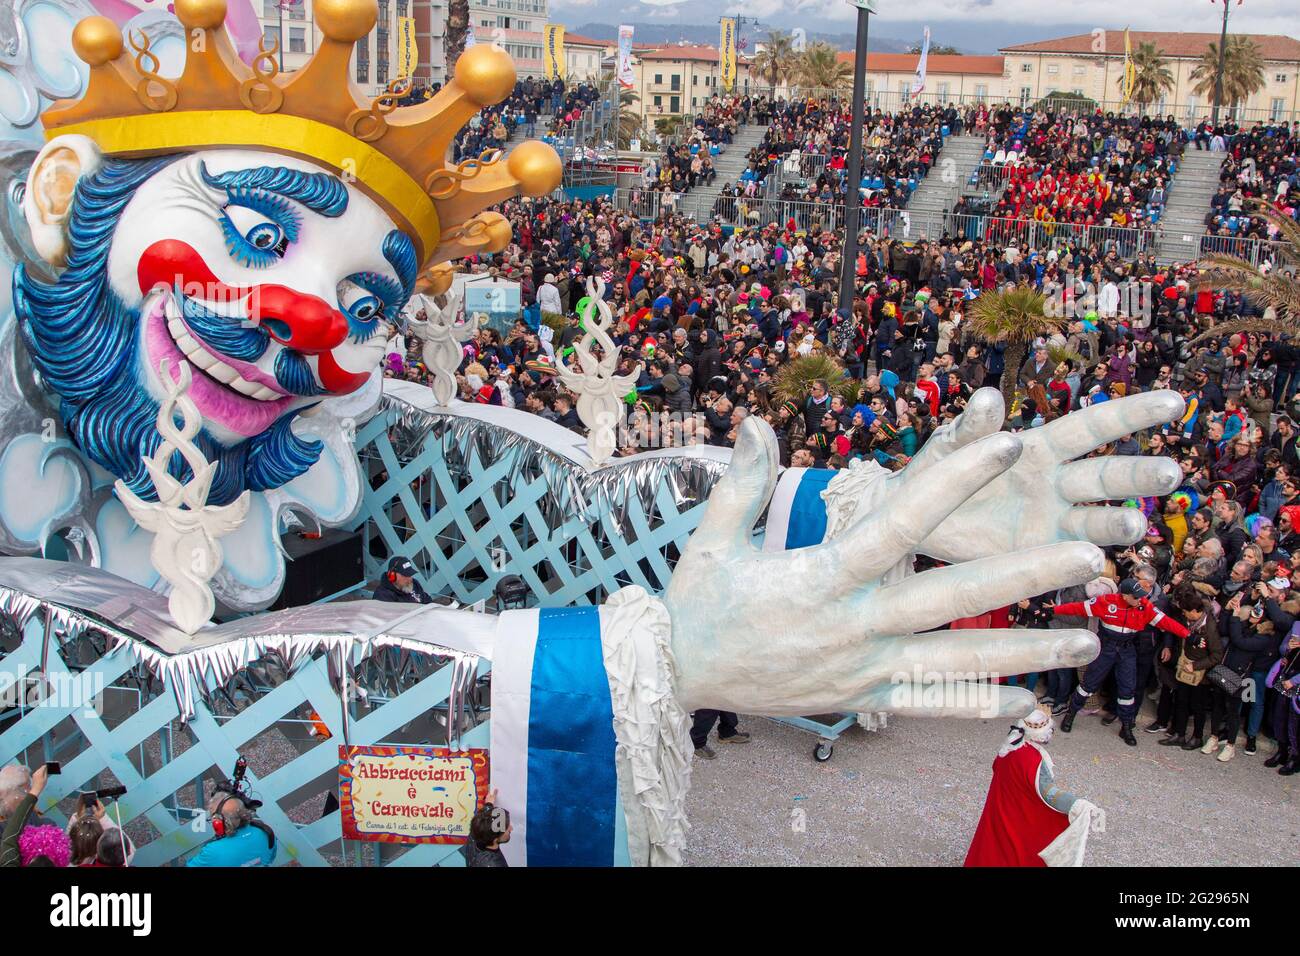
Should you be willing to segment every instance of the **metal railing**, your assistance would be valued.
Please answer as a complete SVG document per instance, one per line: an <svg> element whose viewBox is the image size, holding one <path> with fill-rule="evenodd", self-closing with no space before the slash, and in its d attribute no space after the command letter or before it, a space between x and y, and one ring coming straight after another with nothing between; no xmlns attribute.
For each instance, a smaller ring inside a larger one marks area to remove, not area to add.
<svg viewBox="0 0 1300 956"><path fill-rule="evenodd" d="M1162 118L1173 116L1181 123L1192 125L1210 117L1212 110L1210 103L1182 103L1124 104L1118 97L1099 101L1084 97L1078 98L1053 92L1037 97L1029 97L982 94L949 94L936 91L913 95L897 91L868 89L864 102L868 108L891 112L921 106L951 106L961 109L982 105L993 109L1006 104L1013 109L1034 108L1047 103L1054 112L1070 115L1090 115L1098 111L1120 115ZM751 97L767 97L790 102L797 99L836 100L847 103L851 98L851 90L792 86L772 88L751 85L748 92ZM1231 118L1240 124L1300 122L1300 109L1276 110L1271 107L1226 107L1220 110L1221 121Z"/></svg>
<svg viewBox="0 0 1300 956"><path fill-rule="evenodd" d="M1159 235L1155 230L1103 225L1087 226L1062 222L1053 223L980 214L938 213L927 214L905 209L865 207L860 210L860 229L873 235L907 240L936 239L943 234L1003 246L1013 242L1025 249L1046 250L1067 245L1112 249L1125 258L1156 251ZM844 229L844 204L789 201L758 197L718 197L705 206L679 201L676 195L657 191L618 189L615 198L616 205L648 220L675 211L693 215L700 221L716 221L728 226L745 228L791 223L799 231L838 230ZM1249 240L1239 240L1239 248L1258 261L1277 256L1276 243L1257 243L1258 249L1251 247Z"/></svg>
<svg viewBox="0 0 1300 956"><path fill-rule="evenodd" d="M1285 266L1295 267L1300 264L1289 262L1285 251L1288 244L1259 238L1210 235L1202 235L1199 244L1199 255L1229 255L1244 259L1257 267L1267 262L1274 267Z"/></svg>
<svg viewBox="0 0 1300 956"><path fill-rule="evenodd" d="M984 161L973 170L971 175L968 179L966 186L968 192L986 192L992 195L1001 193L1010 177L1012 166Z"/></svg>

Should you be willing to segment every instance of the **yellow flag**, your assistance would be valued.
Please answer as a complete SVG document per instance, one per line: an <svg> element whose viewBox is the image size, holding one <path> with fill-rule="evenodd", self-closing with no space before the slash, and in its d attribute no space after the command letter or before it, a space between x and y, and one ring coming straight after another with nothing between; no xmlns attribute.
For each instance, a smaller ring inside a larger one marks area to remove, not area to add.
<svg viewBox="0 0 1300 956"><path fill-rule="evenodd" d="M545 74L548 79L565 78L565 61L564 44L565 26L556 24L548 24L545 28L544 59Z"/></svg>
<svg viewBox="0 0 1300 956"><path fill-rule="evenodd" d="M1129 29L1126 28L1124 34L1125 49L1124 68L1123 104L1127 105L1133 94L1136 83L1136 69L1132 59L1132 53Z"/></svg>
<svg viewBox="0 0 1300 956"><path fill-rule="evenodd" d="M721 83L725 91L730 92L734 90L737 74L737 21L735 17L725 17L721 19L720 48Z"/></svg>
<svg viewBox="0 0 1300 956"><path fill-rule="evenodd" d="M397 25L398 30L397 75L399 79L412 77L418 64L418 50L416 42L416 23L414 17L399 17Z"/></svg>

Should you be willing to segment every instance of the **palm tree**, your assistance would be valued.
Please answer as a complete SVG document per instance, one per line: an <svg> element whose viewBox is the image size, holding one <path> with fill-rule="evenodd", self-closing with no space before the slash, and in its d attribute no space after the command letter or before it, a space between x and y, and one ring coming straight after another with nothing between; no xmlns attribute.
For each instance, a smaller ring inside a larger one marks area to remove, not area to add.
<svg viewBox="0 0 1300 956"><path fill-rule="evenodd" d="M772 87L777 88L789 79L796 62L793 37L789 34L778 31L772 31L764 42L764 48L754 57L750 68L752 74Z"/></svg>
<svg viewBox="0 0 1300 956"><path fill-rule="evenodd" d="M619 111L617 131L617 149L630 149L631 140L643 138L643 123L642 118L634 106L639 100L639 95L632 90L620 89L619 94Z"/></svg>
<svg viewBox="0 0 1300 956"><path fill-rule="evenodd" d="M853 79L853 70L850 65L839 60L837 50L828 43L819 40L807 48L795 65L794 74L800 85L816 89L841 90L851 88Z"/></svg>
<svg viewBox="0 0 1300 956"><path fill-rule="evenodd" d="M1046 297L1029 286L1022 284L1008 289L983 291L973 302L967 316L968 327L976 338L990 344L1005 343L1004 368L999 386L1008 408L1012 406L1018 374L1025 360L1029 345L1037 339L1060 331L1064 320L1046 315Z"/></svg>
<svg viewBox="0 0 1300 956"><path fill-rule="evenodd" d="M456 62L464 51L470 19L469 0L448 0L447 15L444 43L447 76L451 76Z"/></svg>
<svg viewBox="0 0 1300 956"><path fill-rule="evenodd" d="M1233 106L1245 102L1265 85L1265 64L1258 46L1247 35L1229 35L1225 47L1221 106ZM1217 42L1210 42L1190 75L1195 84L1193 91L1199 96L1205 96L1213 103L1215 80L1218 69L1219 50Z"/></svg>
<svg viewBox="0 0 1300 956"><path fill-rule="evenodd" d="M1252 317L1221 323L1193 339L1193 344L1209 337L1218 338L1236 333L1259 332L1296 335L1300 333L1300 283L1294 268L1287 275L1280 266L1300 264L1300 223L1275 209L1264 200L1252 199L1248 207L1253 215L1263 219L1279 231L1278 260L1267 274L1261 273L1259 268L1244 258L1225 254L1210 255L1199 260L1196 288L1239 292L1252 302L1265 308L1265 317ZM1271 309L1276 317L1268 317L1267 312Z"/></svg>
<svg viewBox="0 0 1300 956"><path fill-rule="evenodd" d="M1166 65L1165 59L1154 43L1139 43L1131 58L1135 74L1135 79L1131 100L1142 108L1162 99L1175 85L1175 78ZM1123 91L1125 78L1122 72L1119 78L1119 86Z"/></svg>

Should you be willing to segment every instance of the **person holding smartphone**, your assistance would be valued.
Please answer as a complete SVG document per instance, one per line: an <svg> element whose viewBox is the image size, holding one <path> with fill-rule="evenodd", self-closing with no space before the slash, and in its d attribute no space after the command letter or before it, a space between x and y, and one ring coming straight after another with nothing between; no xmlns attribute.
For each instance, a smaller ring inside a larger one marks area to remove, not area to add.
<svg viewBox="0 0 1300 956"><path fill-rule="evenodd" d="M19 799L11 811L7 812L3 833L0 837L0 867L21 867L21 855L19 847L19 838L34 810L36 802L46 786L50 774L60 772L59 764L55 763L47 763L31 774L30 783L24 792L20 791Z"/></svg>

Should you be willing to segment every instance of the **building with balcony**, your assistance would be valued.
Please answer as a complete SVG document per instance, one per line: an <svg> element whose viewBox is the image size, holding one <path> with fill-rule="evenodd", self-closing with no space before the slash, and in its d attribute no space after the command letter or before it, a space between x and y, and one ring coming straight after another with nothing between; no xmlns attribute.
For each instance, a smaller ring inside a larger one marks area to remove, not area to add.
<svg viewBox="0 0 1300 956"><path fill-rule="evenodd" d="M544 28L549 21L548 0L469 0L470 18L476 43L497 42L511 55L515 62L519 77L544 76L543 50Z"/></svg>
<svg viewBox="0 0 1300 956"><path fill-rule="evenodd" d="M693 114L714 95L723 93L718 48L706 45L683 44L633 49L634 91L639 98L636 107L648 124L660 117L672 117ZM750 93L752 82L748 58L742 55L738 57L735 93Z"/></svg>
<svg viewBox="0 0 1300 956"><path fill-rule="evenodd" d="M1123 96L1119 84L1123 72L1124 38L1123 30L1107 30L1015 45L1000 50L1006 60L1007 92L1013 102L1032 102L1053 92L1083 96L1104 104L1107 108L1118 109ZM1213 97L1192 92L1198 82L1190 76L1209 44L1218 44L1218 33L1191 33L1130 31L1131 49L1136 50L1142 43L1152 43L1162 55L1174 79L1174 86L1151 111L1160 114L1172 113L1185 122L1210 115ZM1236 108L1237 118L1249 121L1268 119L1277 121L1294 119L1300 107L1300 41L1285 35L1250 35L1264 59L1265 86Z"/></svg>
<svg viewBox="0 0 1300 956"><path fill-rule="evenodd" d="M446 81L444 41L447 12L446 0L378 0L378 15L375 29L356 43L352 64L354 80L368 96L377 96L398 75L399 43L398 20L405 17L414 17L418 61L414 74L417 85L428 86ZM280 43L282 71L290 72L303 66L315 51L321 35L314 21L313 0L281 7L276 0L263 0L259 13L266 44Z"/></svg>

